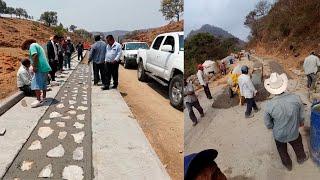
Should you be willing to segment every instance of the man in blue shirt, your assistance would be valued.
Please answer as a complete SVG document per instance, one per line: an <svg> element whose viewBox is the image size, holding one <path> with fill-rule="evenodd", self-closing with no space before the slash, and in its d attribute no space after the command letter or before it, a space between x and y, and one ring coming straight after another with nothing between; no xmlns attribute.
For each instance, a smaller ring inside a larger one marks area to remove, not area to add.
<svg viewBox="0 0 320 180"><path fill-rule="evenodd" d="M101 40L101 36L100 35L96 35L95 37L95 41L96 41L91 47L89 58L89 64L92 60L93 61L93 65L94 81L94 85L97 85L100 80L99 72L100 72L101 78L101 79L103 86L106 86L106 73L104 61L105 60L106 48L107 46L105 42Z"/></svg>
<svg viewBox="0 0 320 180"><path fill-rule="evenodd" d="M265 116L264 118L265 124L268 129L272 129L276 145L281 159L284 166L290 171L292 170L292 161L288 153L287 148L288 143L292 146L296 154L298 163L301 164L307 160L308 158L304 150L301 136L299 132L299 127L304 126L304 107L301 100L299 96L291 93L285 92L287 87L288 81L286 74L271 73L270 78L265 80L264 85L267 91L276 96L267 102L265 110Z"/></svg>
<svg viewBox="0 0 320 180"><path fill-rule="evenodd" d="M103 87L101 88L104 90L108 90L110 85L111 75L113 79L113 84L112 88L115 89L117 88L118 84L118 73L120 58L122 52L122 48L120 44L113 39L115 38L111 35L109 35L106 37L107 45L105 59L106 73L107 71L106 80L106 85Z"/></svg>

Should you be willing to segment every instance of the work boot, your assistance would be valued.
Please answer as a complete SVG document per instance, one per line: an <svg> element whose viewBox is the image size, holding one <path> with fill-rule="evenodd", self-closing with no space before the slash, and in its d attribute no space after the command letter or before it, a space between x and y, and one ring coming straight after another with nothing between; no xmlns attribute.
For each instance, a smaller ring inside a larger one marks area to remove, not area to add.
<svg viewBox="0 0 320 180"><path fill-rule="evenodd" d="M288 171L291 171L292 169L292 165L284 165Z"/></svg>
<svg viewBox="0 0 320 180"><path fill-rule="evenodd" d="M104 86L100 88L103 90L109 90L109 86Z"/></svg>
<svg viewBox="0 0 320 180"><path fill-rule="evenodd" d="M254 117L253 113L249 114L251 115L245 115L245 118L249 119L250 118Z"/></svg>
<svg viewBox="0 0 320 180"><path fill-rule="evenodd" d="M301 160L297 160L298 164L302 165L300 164L302 164L309 159L309 155L308 157L307 153L305 158Z"/></svg>
<svg viewBox="0 0 320 180"><path fill-rule="evenodd" d="M256 113L260 111L262 109L260 108L256 108L258 109L254 109L255 114Z"/></svg>
<svg viewBox="0 0 320 180"><path fill-rule="evenodd" d="M195 126L199 123L197 121L195 122L193 122L193 126Z"/></svg>
<svg viewBox="0 0 320 180"><path fill-rule="evenodd" d="M204 112L203 114L201 114L202 119L205 115Z"/></svg>

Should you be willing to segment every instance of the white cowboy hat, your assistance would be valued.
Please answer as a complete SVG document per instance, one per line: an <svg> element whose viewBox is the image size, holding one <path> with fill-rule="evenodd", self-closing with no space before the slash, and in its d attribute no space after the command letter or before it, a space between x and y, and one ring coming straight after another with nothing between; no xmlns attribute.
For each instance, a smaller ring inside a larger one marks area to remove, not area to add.
<svg viewBox="0 0 320 180"><path fill-rule="evenodd" d="M71 36L70 38L68 35L67 40L71 40Z"/></svg>
<svg viewBox="0 0 320 180"><path fill-rule="evenodd" d="M272 73L270 76L270 78L265 80L264 82L264 86L268 92L270 92L272 94L277 95L282 93L287 89L288 81L287 75L284 73L280 75L277 73Z"/></svg>

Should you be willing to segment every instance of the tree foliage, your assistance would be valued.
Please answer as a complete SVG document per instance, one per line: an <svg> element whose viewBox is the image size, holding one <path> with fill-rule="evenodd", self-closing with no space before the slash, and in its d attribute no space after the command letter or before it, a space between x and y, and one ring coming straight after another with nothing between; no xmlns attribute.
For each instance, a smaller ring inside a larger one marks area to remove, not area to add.
<svg viewBox="0 0 320 180"><path fill-rule="evenodd" d="M184 11L184 0L162 0L161 5L160 11L161 11L166 20L171 20L175 18L178 22L180 19L180 17Z"/></svg>
<svg viewBox="0 0 320 180"><path fill-rule="evenodd" d="M0 14L4 14L6 11L7 6L6 3L2 0L0 0Z"/></svg>
<svg viewBox="0 0 320 180"><path fill-rule="evenodd" d="M54 31L56 35L60 36L64 36L67 32L67 31L62 24L61 22L58 26L53 27L53 31Z"/></svg>
<svg viewBox="0 0 320 180"><path fill-rule="evenodd" d="M84 29L77 29L79 30L74 30L74 33L83 38L83 39L87 39L88 40L92 38L92 34Z"/></svg>
<svg viewBox="0 0 320 180"><path fill-rule="evenodd" d="M74 32L77 27L78 26L73 25L70 25L69 30L73 32Z"/></svg>
<svg viewBox="0 0 320 180"><path fill-rule="evenodd" d="M40 21L42 21L50 27L52 25L56 25L58 23L58 19L57 12L51 11L46 11L48 12L43 12L45 13L41 14L40 19Z"/></svg>

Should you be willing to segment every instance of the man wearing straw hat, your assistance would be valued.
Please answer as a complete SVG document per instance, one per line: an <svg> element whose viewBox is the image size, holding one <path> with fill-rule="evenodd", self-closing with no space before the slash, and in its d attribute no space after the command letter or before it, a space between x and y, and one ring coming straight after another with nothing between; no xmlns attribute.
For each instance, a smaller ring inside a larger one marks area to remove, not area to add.
<svg viewBox="0 0 320 180"><path fill-rule="evenodd" d="M266 105L264 121L267 128L272 130L276 145L283 165L290 171L292 170L292 161L287 151L287 142L291 145L296 155L298 163L301 164L307 160L308 158L304 150L301 136L299 132L299 127L304 126L304 107L301 100L299 96L291 93L285 92L287 88L288 82L287 74L283 74L271 73L270 78L265 80L264 85L267 91L274 95L275 95L272 99L268 101Z"/></svg>

